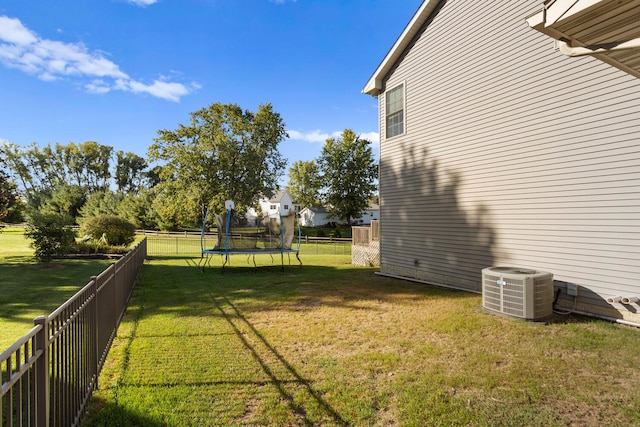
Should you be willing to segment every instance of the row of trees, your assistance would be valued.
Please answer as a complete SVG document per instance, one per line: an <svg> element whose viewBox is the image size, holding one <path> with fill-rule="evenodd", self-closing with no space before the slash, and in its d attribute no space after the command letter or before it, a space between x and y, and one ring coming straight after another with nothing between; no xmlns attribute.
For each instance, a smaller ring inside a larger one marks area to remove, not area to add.
<svg viewBox="0 0 640 427"><path fill-rule="evenodd" d="M18 195L17 185L11 180L9 175L5 172L6 162L0 151L0 222L18 222L22 220L23 205Z"/></svg>
<svg viewBox="0 0 640 427"><path fill-rule="evenodd" d="M0 219L9 222L21 221L24 216L33 217L35 212L57 214L63 217L62 221L70 224L98 214L122 214L119 210L121 203L126 217L130 217L134 223L142 225L156 225L157 221L149 221L137 211L140 203L149 201L148 193L159 183L160 167L150 168L144 158L133 153L120 151L113 154L113 148L91 141L79 144L71 143L65 145L57 144L40 147L35 143L23 148L15 144L6 142L0 147L2 174L17 203L10 214Z"/></svg>
<svg viewBox="0 0 640 427"><path fill-rule="evenodd" d="M161 129L148 150L148 160L133 153L120 151L114 153L112 147L93 142L47 145L43 147L33 144L24 148L8 142L1 146L0 195L0 221L8 218L9 204L25 199L27 212L53 213L78 223L100 215L119 215L139 227L170 229L178 225L195 225L201 221L208 207L217 212L223 209L225 200L234 200L239 213L256 204L261 196L273 193L285 171L286 161L277 147L287 136L283 120L270 104L260 105L255 113L234 104L216 103L190 114L190 121L173 130ZM328 204L346 221L359 215L366 207L369 199L374 193L377 174L370 143L347 128L340 137L327 139L318 161L295 162L289 171L289 191L302 205Z"/></svg>

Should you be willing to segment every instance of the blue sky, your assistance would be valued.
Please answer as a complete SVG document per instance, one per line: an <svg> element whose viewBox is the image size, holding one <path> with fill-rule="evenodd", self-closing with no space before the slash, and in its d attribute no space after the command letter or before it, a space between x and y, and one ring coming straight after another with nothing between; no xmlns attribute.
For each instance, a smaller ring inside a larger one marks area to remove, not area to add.
<svg viewBox="0 0 640 427"><path fill-rule="evenodd" d="M38 0L3 0L0 4L0 140L8 140L19 145L94 141L146 157L147 151L159 129L173 129L189 121L189 113L217 102L239 104L242 108L256 111L259 104L270 102L283 117L290 136L279 148L290 162L317 158L325 139L349 127L373 142L377 154L377 101L360 91L420 5L420 0Z"/></svg>

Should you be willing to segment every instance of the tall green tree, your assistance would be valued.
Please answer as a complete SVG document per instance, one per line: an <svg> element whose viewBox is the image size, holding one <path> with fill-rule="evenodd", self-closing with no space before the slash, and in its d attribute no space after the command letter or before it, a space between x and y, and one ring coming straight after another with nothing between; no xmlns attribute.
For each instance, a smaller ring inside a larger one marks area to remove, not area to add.
<svg viewBox="0 0 640 427"><path fill-rule="evenodd" d="M286 163L278 149L278 145L286 136L285 125L280 115L273 110L271 104L260 105L257 112L244 110L236 104L216 103L190 114L190 122L173 130L160 130L149 150L149 161L163 161L162 179L156 200L162 200L165 204L162 209L170 211L174 221L191 220L195 212L202 219L208 205L217 210L223 210L225 200L230 199L240 206L252 206L262 194L271 194L277 187L278 180L282 176ZM165 205L171 203L172 207Z"/></svg>
<svg viewBox="0 0 640 427"><path fill-rule="evenodd" d="M41 205L36 209L42 212L53 213L59 214L70 219L69 221L74 222L80 213L80 210L86 202L87 194L86 189L74 184L59 184L47 198L43 200Z"/></svg>
<svg viewBox="0 0 640 427"><path fill-rule="evenodd" d="M93 140L78 144L70 143L66 145L56 144L55 153L53 161L59 163L61 168L65 171L69 180L78 186L87 189L89 193L107 189L111 178L110 165L110 161L113 151L113 147L99 144Z"/></svg>
<svg viewBox="0 0 640 427"><path fill-rule="evenodd" d="M6 166L5 157L3 150L0 146L0 222L17 222L21 219L23 206L18 194L17 185L12 181L10 177L5 171Z"/></svg>
<svg viewBox="0 0 640 427"><path fill-rule="evenodd" d="M26 199L35 199L36 195L51 194L54 188L61 182L65 182L64 170L54 159L54 153L49 144L41 150L38 145L34 143L24 149L16 144L5 142L3 146L3 150L7 164L13 175L18 181L25 193Z"/></svg>
<svg viewBox="0 0 640 427"><path fill-rule="evenodd" d="M136 194L127 194L118 207L118 215L136 225L136 227L143 229L154 229L158 227L159 221L159 216L153 206L154 195L152 190L144 188Z"/></svg>
<svg viewBox="0 0 640 427"><path fill-rule="evenodd" d="M289 170L289 181L286 187L287 191L291 194L292 199L304 207L308 207L320 204L320 191L322 187L322 181L320 177L320 172L315 161L306 161L298 160L293 163Z"/></svg>
<svg viewBox="0 0 640 427"><path fill-rule="evenodd" d="M340 137L327 139L323 147L318 163L325 187L324 192L324 199L337 217L345 220L348 225L352 218L358 218L368 205L368 200L375 194L378 169L374 159L370 141L360 138L351 129L345 129Z"/></svg>
<svg viewBox="0 0 640 427"><path fill-rule="evenodd" d="M118 215L119 211L119 206L124 197L122 194L117 194L108 188L107 190L98 191L90 194L78 212L79 216L76 221L80 224L82 224L91 218L104 215Z"/></svg>
<svg viewBox="0 0 640 427"><path fill-rule="evenodd" d="M162 174L163 166L157 165L148 169L142 173L143 179L143 183L146 188L150 189L158 185L162 180Z"/></svg>
<svg viewBox="0 0 640 427"><path fill-rule="evenodd" d="M116 154L116 160L115 181L118 191L125 194L138 191L143 185L145 177L144 172L148 165L144 158L131 152L118 151Z"/></svg>

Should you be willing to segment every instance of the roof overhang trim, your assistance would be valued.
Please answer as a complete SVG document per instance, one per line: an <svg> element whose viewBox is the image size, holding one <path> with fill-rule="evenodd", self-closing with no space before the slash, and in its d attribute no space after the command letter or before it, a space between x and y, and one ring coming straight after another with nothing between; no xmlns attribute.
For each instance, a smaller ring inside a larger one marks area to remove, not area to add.
<svg viewBox="0 0 640 427"><path fill-rule="evenodd" d="M571 57L591 55L640 79L640 69L637 58L640 54L640 25L635 25L629 28L629 24L624 22L631 11L637 12L640 8L640 3L636 0L629 0L614 2L607 0L546 0L543 4L543 9L526 19L527 24L532 28L556 40L561 53ZM606 18L608 32L600 30L599 37L604 40L597 43L588 40L595 36L588 32L589 27L602 28ZM624 54L618 53L624 51L629 52Z"/></svg>
<svg viewBox="0 0 640 427"><path fill-rule="evenodd" d="M376 96L383 90L383 81L386 76L411 42L422 26L429 18L441 0L429 0L423 2L411 20L382 61L362 90L362 93Z"/></svg>

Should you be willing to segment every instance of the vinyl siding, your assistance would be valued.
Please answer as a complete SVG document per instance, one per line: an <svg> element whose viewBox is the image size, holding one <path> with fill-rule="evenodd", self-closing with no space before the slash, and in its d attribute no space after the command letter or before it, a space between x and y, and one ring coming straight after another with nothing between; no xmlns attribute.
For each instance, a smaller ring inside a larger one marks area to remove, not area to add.
<svg viewBox="0 0 640 427"><path fill-rule="evenodd" d="M580 284L579 303L606 306L603 299L615 295L640 297L640 80L591 57L569 58L556 51L552 40L527 26L525 18L541 8L540 0L515 0L507 2L447 0L384 80L385 89L405 82L405 135L385 139L385 91L379 95L380 121L381 271L480 291L481 269L492 265L510 265L535 268L553 273L556 281Z"/></svg>

